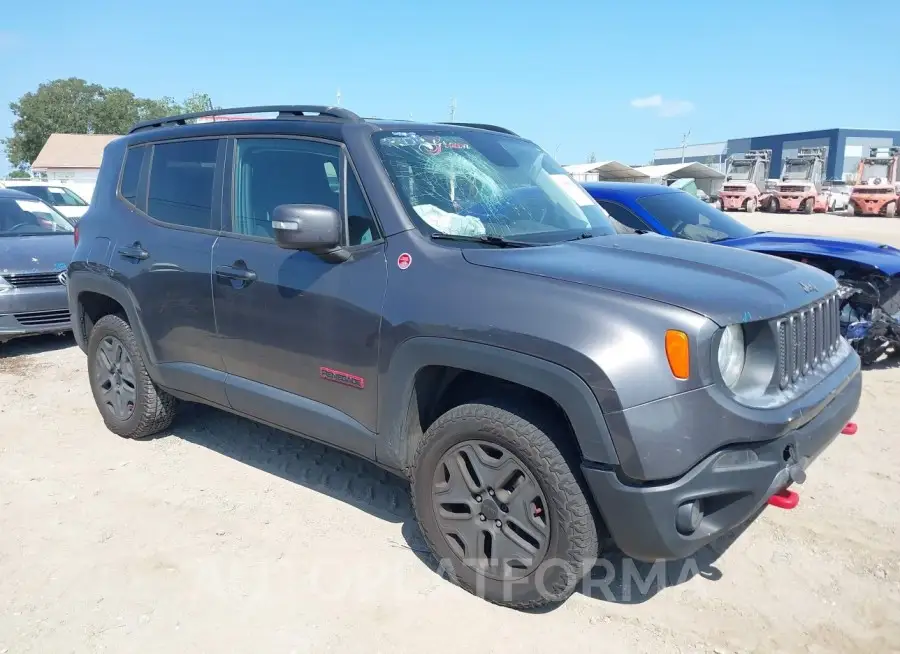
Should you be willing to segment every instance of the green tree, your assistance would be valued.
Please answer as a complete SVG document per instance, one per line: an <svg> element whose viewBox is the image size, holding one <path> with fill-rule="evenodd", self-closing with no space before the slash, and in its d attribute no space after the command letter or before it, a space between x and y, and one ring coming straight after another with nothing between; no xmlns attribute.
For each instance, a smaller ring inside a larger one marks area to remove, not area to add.
<svg viewBox="0 0 900 654"><path fill-rule="evenodd" d="M8 179L29 179L32 177L28 171L18 168L11 171L8 175Z"/></svg>
<svg viewBox="0 0 900 654"><path fill-rule="evenodd" d="M10 162L14 167L31 165L51 133L86 133L125 134L135 122L167 115L206 110L213 106L208 94L196 92L180 103L169 97L150 99L137 97L128 89L116 87L108 88L74 77L42 83L35 92L29 92L9 105L14 117L13 136L3 142Z"/></svg>

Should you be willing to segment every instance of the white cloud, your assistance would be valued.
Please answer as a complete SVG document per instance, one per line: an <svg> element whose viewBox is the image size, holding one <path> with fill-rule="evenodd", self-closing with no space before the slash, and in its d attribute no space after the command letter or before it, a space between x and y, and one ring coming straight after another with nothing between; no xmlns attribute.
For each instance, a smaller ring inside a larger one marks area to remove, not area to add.
<svg viewBox="0 0 900 654"><path fill-rule="evenodd" d="M659 117L673 117L687 114L694 110L694 104L686 100L677 100L665 99L660 93L645 97L632 99L630 103L633 108L640 109L654 109Z"/></svg>

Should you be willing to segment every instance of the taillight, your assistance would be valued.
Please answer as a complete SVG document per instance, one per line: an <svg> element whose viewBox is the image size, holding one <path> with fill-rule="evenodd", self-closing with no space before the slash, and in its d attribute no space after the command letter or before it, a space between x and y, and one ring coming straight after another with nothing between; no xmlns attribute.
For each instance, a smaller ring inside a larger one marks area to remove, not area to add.
<svg viewBox="0 0 900 654"><path fill-rule="evenodd" d="M74 242L75 246L77 246L79 241L79 227L77 223L74 227L74 236L73 234Z"/></svg>

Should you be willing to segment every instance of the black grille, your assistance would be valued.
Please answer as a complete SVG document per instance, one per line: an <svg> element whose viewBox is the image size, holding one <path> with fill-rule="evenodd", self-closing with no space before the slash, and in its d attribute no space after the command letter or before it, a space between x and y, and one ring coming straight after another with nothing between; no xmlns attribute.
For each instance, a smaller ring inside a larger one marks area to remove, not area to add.
<svg viewBox="0 0 900 654"><path fill-rule="evenodd" d="M801 186L782 186L778 191L786 193L801 193L805 191L805 187Z"/></svg>
<svg viewBox="0 0 900 654"><path fill-rule="evenodd" d="M47 326L56 324L67 323L70 318L69 310L52 310L50 311L39 311L23 313L17 313L13 315L19 323L24 326Z"/></svg>
<svg viewBox="0 0 900 654"><path fill-rule="evenodd" d="M3 278L12 286L18 288L59 285L60 281L58 278L60 272L44 272L40 273L24 273L3 275Z"/></svg>
<svg viewBox="0 0 900 654"><path fill-rule="evenodd" d="M833 355L840 343L840 316L839 301L837 295L832 295L799 311L795 312L776 321L778 344L778 365L779 385L782 390L797 382L815 369Z"/></svg>

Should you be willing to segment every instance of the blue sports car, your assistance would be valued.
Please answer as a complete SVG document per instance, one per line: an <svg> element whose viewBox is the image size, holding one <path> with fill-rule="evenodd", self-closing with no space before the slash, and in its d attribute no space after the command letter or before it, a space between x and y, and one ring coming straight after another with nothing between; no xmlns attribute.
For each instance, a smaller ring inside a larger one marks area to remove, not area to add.
<svg viewBox="0 0 900 654"><path fill-rule="evenodd" d="M890 349L900 352L900 250L889 245L851 239L757 231L687 192L661 185L634 183L586 182L582 186L612 216L619 231L658 234L740 248L797 260L825 270L838 278L843 299L841 320L843 333L860 354L864 362L870 364Z"/></svg>

